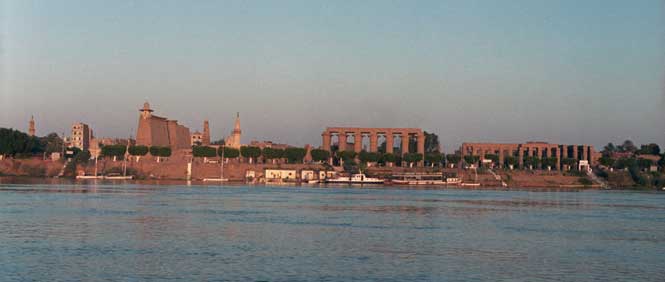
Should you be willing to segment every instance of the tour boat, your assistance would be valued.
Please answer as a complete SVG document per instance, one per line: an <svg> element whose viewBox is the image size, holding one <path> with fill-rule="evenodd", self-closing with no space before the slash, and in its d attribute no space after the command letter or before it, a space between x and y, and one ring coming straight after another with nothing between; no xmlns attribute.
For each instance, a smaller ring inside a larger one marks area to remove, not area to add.
<svg viewBox="0 0 665 282"><path fill-rule="evenodd" d="M443 173L406 173L393 176L398 178L391 181L393 184L404 185L457 185L461 182L459 178L453 177L444 177Z"/></svg>
<svg viewBox="0 0 665 282"><path fill-rule="evenodd" d="M326 179L326 183L330 183L351 184L384 184L384 180L378 178L374 178L368 177L361 173L357 174L354 174L350 177L339 177L331 179Z"/></svg>

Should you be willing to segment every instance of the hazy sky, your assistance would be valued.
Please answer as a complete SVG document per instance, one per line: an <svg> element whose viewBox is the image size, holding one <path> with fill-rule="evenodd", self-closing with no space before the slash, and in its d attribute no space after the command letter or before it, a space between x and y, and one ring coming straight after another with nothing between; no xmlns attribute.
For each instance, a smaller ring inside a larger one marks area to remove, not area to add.
<svg viewBox="0 0 665 282"><path fill-rule="evenodd" d="M148 99L158 115L176 119L193 130L201 130L202 119L209 119L214 139L224 136L231 132L236 111L241 113L244 143L256 138L301 145L308 143L320 146L322 130L327 126L392 127L419 127L438 134L447 152L465 141L523 142L530 140L596 145L632 139L637 143L665 143L665 1L555 1L551 0L469 1L165 1L52 1L0 0L0 100L0 126L26 130L30 115L35 115L38 134L68 131L72 123L80 121L90 124L98 136L125 136L135 133L140 106Z"/></svg>

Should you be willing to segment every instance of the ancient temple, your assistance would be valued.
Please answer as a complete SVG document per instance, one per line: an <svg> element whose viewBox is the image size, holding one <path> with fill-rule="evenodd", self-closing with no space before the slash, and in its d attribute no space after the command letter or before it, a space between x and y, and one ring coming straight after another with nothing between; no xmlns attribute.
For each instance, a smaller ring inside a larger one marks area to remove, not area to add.
<svg viewBox="0 0 665 282"><path fill-rule="evenodd" d="M190 132L188 128L180 124L175 120L170 120L166 118L157 116L152 114L153 112L148 102L146 102L140 111L140 115L138 125L136 141L136 145L153 146L167 146L173 149L185 149L190 148L191 144Z"/></svg>

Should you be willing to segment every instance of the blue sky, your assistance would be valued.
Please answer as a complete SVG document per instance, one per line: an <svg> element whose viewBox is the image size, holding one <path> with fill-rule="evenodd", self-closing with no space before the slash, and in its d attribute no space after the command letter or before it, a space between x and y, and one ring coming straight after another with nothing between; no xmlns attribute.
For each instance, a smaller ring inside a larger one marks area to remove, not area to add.
<svg viewBox="0 0 665 282"><path fill-rule="evenodd" d="M257 138L289 143L320 145L320 132L327 126L392 127L420 127L438 134L447 152L464 141L521 142L530 140L597 145L631 139L638 143L665 142L665 1L220 1L22 1L0 0L0 65L0 126L26 129L29 117L35 114L39 134L68 131L71 124L80 120L91 125L98 136L127 136L135 131L139 107L147 99L158 114L177 120L195 130L199 130L203 119L209 119L214 139L231 132L236 111L241 113L245 142Z"/></svg>

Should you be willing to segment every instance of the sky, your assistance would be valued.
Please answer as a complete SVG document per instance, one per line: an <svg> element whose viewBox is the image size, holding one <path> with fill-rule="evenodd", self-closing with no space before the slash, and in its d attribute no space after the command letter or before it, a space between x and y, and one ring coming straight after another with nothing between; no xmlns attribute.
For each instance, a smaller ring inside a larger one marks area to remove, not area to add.
<svg viewBox="0 0 665 282"><path fill-rule="evenodd" d="M563 144L589 144L597 146L630 139L638 143L665 142L665 1L558 0L412 1L72 1L0 0L0 127L10 127L26 131L31 114L35 116L38 136L53 132L69 132L72 122L87 122L100 137L135 135L140 106L148 100L157 115L175 119L194 130L201 130L203 120L209 118L213 140L230 134L237 111L241 115L244 142L266 140L297 145L321 145L321 132L328 126L369 127L418 127L437 134L446 152L451 152L463 142L511 142L544 141Z"/></svg>

